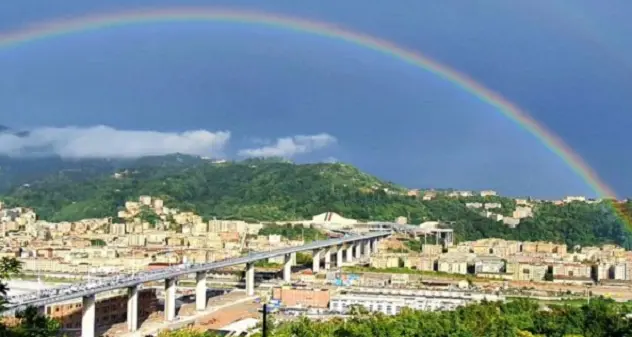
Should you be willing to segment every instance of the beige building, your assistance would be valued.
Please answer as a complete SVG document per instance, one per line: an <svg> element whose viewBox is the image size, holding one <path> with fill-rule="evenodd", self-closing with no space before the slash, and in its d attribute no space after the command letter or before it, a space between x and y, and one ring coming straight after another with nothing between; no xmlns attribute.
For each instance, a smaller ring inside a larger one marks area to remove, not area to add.
<svg viewBox="0 0 632 337"><path fill-rule="evenodd" d="M126 233L126 225L123 223L112 223L110 226L110 234L115 235L125 235Z"/></svg>
<svg viewBox="0 0 632 337"><path fill-rule="evenodd" d="M440 256L437 263L439 272L450 273L463 274L467 274L467 268L469 263L473 262L475 256L474 254L452 253L448 253Z"/></svg>
<svg viewBox="0 0 632 337"><path fill-rule="evenodd" d="M414 269L422 271L435 271L435 264L437 263L438 259L437 255L431 255L421 254L419 255L408 255L404 260L404 264L406 268Z"/></svg>
<svg viewBox="0 0 632 337"><path fill-rule="evenodd" d="M505 262L499 257L491 255L483 256L477 256L474 260L474 270L475 274L499 274L505 272Z"/></svg>
<svg viewBox="0 0 632 337"><path fill-rule="evenodd" d="M534 263L523 263L519 262L517 263L507 263L507 274L513 275L513 280L526 281L543 281L548 270L548 266L544 264Z"/></svg>
<svg viewBox="0 0 632 337"><path fill-rule="evenodd" d="M497 192L492 190L484 190L480 192L480 196L484 197L491 196L497 196Z"/></svg>
<svg viewBox="0 0 632 337"><path fill-rule="evenodd" d="M567 281L591 281L591 272L592 268L590 265L579 263L557 263L552 265L552 270L554 281L558 281L562 282Z"/></svg>
<svg viewBox="0 0 632 337"><path fill-rule="evenodd" d="M515 210L513 211L512 216L512 217L517 219L521 219L533 216L533 212L531 207L525 207L517 206Z"/></svg>
<svg viewBox="0 0 632 337"><path fill-rule="evenodd" d="M373 256L370 259L370 266L374 268L396 268L400 266L400 255L391 255L381 254L383 255Z"/></svg>
<svg viewBox="0 0 632 337"><path fill-rule="evenodd" d="M241 234L242 233L246 233L248 230L248 225L245 221L231 220L210 220L208 224L208 232L224 233L229 232Z"/></svg>

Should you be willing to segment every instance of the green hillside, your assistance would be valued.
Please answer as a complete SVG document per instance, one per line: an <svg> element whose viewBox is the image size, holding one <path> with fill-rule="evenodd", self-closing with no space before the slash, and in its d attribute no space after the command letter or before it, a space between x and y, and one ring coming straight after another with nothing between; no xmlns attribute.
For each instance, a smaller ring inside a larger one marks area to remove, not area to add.
<svg viewBox="0 0 632 337"><path fill-rule="evenodd" d="M127 168L150 167L180 167L205 162L200 157L175 154L174 155L145 157L137 159L66 159L58 157L16 157L0 156L0 193L6 193L16 186L33 183L50 175L62 174L64 178L76 181L90 179L103 174L111 174L118 170ZM0 133L3 128L0 124Z"/></svg>
<svg viewBox="0 0 632 337"><path fill-rule="evenodd" d="M406 195L406 189L364 173L352 166L344 164L311 164L297 165L277 160L251 160L218 164L202 160L186 162L172 158L158 165L154 162L123 170L117 178L111 173L92 176L88 179L76 179L64 171L15 189L5 195L4 200L10 204L33 207L41 218L53 221L70 220L92 217L114 216L125 201L136 199L139 195L149 195L163 198L168 206L197 212L207 218L211 217L259 221L304 219L326 211L335 211L346 217L364 220L379 220L392 221L399 216L408 216L411 224L431 220L441 220L454 228L458 239L465 240L493 237L526 240L551 240L576 245L587 245L611 242L630 247L632 234L614 214L611 206L605 203L598 204L574 203L561 206L545 203L537 205L534 219L525 220L515 229L511 229L499 222L480 216L479 212L465 207L466 202L499 202L504 206L498 213L509 214L515 206L514 200L501 197L487 197L451 198L441 194L434 200L425 201ZM630 203L624 206L630 210ZM174 161L180 164L167 164Z"/></svg>

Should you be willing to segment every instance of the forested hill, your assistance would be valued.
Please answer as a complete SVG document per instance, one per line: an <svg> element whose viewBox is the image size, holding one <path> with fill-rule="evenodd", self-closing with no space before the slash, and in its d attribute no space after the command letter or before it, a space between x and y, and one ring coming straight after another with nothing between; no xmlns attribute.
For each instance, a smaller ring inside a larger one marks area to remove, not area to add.
<svg viewBox="0 0 632 337"><path fill-rule="evenodd" d="M24 184L28 184L51 175L63 174L67 178L75 180L90 179L100 175L111 174L118 170L128 168L149 167L156 166L160 167L169 166L184 166L207 162L199 157L177 154L173 155L146 157L138 159L66 159L54 156L11 157L7 156L0 156L0 194L8 192L13 187ZM0 134L6 130L0 124Z"/></svg>
<svg viewBox="0 0 632 337"><path fill-rule="evenodd" d="M427 201L406 195L406 189L364 173L352 166L343 164L310 164L300 165L274 160L250 160L242 162L214 163L204 160L185 160L174 157L157 165L155 158L144 164L119 170L116 176L113 170L106 173L93 173L81 178L68 171L61 171L7 192L3 198L8 204L35 208L40 217L51 221L76 220L81 218L114 216L125 201L136 199L140 194L163 198L168 206L196 212L206 217L242 219L254 221L304 219L326 211L335 211L346 217L364 220L381 220L392 221L399 216L408 216L412 224L428 220L439 220L450 224L455 230L458 239L477 239L485 237L496 237L524 240L548 240L564 242L570 245L589 245L611 242L632 248L632 236L630 230L615 216L607 202L592 204L576 202L561 206L545 203L536 205L534 218L522 221L517 228L511 229L499 222L480 216L478 211L469 209L464 205L468 202L500 202L503 206L499 213L508 214L516 207L513 199L498 197L451 198L440 194L436 199Z"/></svg>

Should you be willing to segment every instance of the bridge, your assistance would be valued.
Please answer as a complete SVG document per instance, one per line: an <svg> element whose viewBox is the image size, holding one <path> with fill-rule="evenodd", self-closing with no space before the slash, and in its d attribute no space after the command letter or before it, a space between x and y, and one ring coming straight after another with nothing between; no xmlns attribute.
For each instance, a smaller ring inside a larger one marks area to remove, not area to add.
<svg viewBox="0 0 632 337"><path fill-rule="evenodd" d="M23 310L30 306L42 309L49 305L82 297L82 337L95 337L95 310L96 294L119 289L128 289L127 325L129 331L136 331L138 327L138 291L141 285L148 282L165 280L165 320L174 321L176 317L176 281L179 276L196 274L195 298L197 311L206 310L206 280L207 272L216 269L246 264L245 272L246 292L249 296L254 296L254 266L256 262L284 255L283 280L290 283L293 257L297 252L313 251L313 273L319 273L323 257L325 261L324 270L330 269L332 253L335 253L337 267L342 265L346 251L346 262L350 262L363 256L367 256L376 251L379 240L391 235L391 232L382 231L312 242L301 246L283 248L269 251L250 253L244 256L207 263L195 264L183 264L156 270L124 275L111 276L85 282L70 284L26 294L21 294L7 298L6 310L1 313L3 316L15 314L16 311Z"/></svg>

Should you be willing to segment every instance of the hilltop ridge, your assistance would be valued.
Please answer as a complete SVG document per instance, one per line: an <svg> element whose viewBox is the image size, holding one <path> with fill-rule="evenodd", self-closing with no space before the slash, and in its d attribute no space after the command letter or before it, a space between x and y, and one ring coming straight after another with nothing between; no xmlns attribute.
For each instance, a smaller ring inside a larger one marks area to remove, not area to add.
<svg viewBox="0 0 632 337"><path fill-rule="evenodd" d="M362 221L393 221L403 216L409 224L418 224L425 221L439 221L454 229L457 239L471 240L492 237L530 241L539 240L565 242L570 246L616 243L625 247L632 247L632 233L612 210L611 201L571 201L558 203L509 198L496 195L491 191L475 194L450 190L442 191L421 191L411 190L368 174L351 165L337 163L295 164L275 159L253 159L239 162L206 160L198 157L174 155L136 159L123 165L117 161L97 161L93 170L82 167L79 171L61 170L7 191L1 199L10 206L33 207L41 219L52 221L72 221L89 218L115 217L126 201L135 200L142 195L156 197L183 211L192 211L206 218L235 219L258 222L311 219L312 216L326 212L333 212ZM630 212L632 203L619 204L619 207Z"/></svg>

